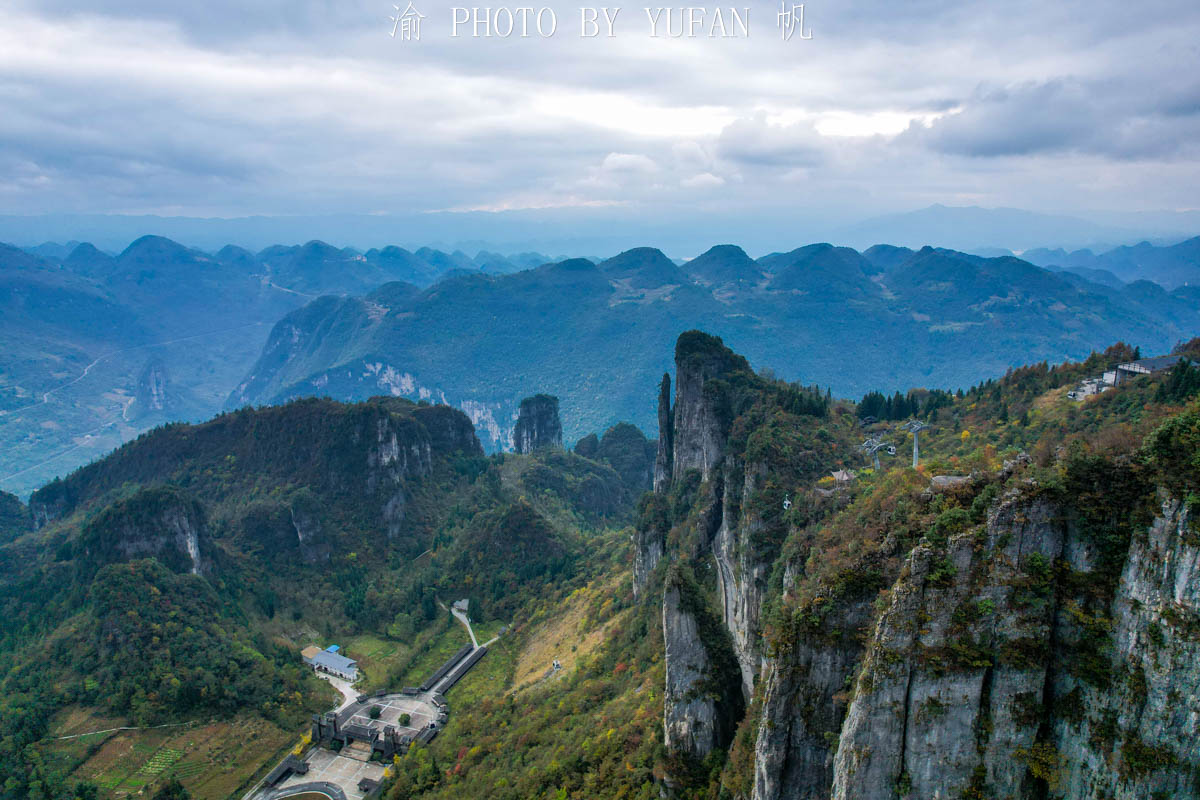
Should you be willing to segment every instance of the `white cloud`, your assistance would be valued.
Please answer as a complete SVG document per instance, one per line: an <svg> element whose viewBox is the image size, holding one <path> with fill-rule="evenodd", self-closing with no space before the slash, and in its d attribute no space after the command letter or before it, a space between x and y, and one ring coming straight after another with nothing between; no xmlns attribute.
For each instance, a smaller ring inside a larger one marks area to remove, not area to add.
<svg viewBox="0 0 1200 800"><path fill-rule="evenodd" d="M719 187L725 185L726 181L720 177L711 173L705 172L684 179L680 181L680 185L686 188L697 188L702 189Z"/></svg>
<svg viewBox="0 0 1200 800"><path fill-rule="evenodd" d="M613 152L606 155L600 168L607 172L624 173L653 173L659 170L658 164L653 160L645 155Z"/></svg>

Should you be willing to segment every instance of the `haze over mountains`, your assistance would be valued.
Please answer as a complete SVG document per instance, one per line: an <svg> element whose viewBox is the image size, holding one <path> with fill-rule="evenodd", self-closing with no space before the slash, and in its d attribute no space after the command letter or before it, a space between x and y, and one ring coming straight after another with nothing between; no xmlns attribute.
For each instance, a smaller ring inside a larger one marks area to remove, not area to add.
<svg viewBox="0 0 1200 800"><path fill-rule="evenodd" d="M647 430L654 421L644 393L668 365L664 356L679 331L700 326L716 332L758 362L774 364L782 377L825 386L846 397L881 387L902 390L918 385L958 388L1025 362L1079 357L1120 338L1159 353L1200 329L1198 239L1162 248L1146 244L1101 253L1042 251L1031 253L1047 270L1013 257L985 258L952 250L876 245L862 252L821 243L753 259L738 245L716 246L684 264L643 246L599 262L531 252L510 255L389 246L362 251L317 242L252 251L228 244L209 254L158 236L145 236L113 255L88 243L0 249L0 332L6 344L0 367L0 444L9 456L0 487L22 494L156 425L172 420L200 420L226 408L315 394L347 399L389 394L449 403L468 411L487 449L507 448L516 404L533 389L561 397L569 441L627 418ZM843 368L848 359L860 366L852 375Z"/></svg>
<svg viewBox="0 0 1200 800"><path fill-rule="evenodd" d="M230 397L229 407L269 403L317 393L348 400L384 393L451 403L468 411L487 449L505 447L518 401L534 386L561 398L568 441L626 419L649 429L655 411L644 402L646 388L670 365L663 356L679 331L695 326L716 332L757 363L772 363L782 379L831 387L837 395L856 396L879 385L902 390L913 386L964 387L1023 362L1079 357L1120 338L1163 353L1200 327L1197 287L1168 291L1147 281L1109 287L1070 273L1049 271L1013 257L989 259L944 249L911 250L882 244L864 252L818 243L754 260L737 246L721 245L680 266L654 248L636 248L599 263L576 258L515 274L450 276L425 291L394 283L359 298L323 298L287 316L275 329L260 360Z"/></svg>
<svg viewBox="0 0 1200 800"><path fill-rule="evenodd" d="M576 255L611 254L650 243L676 258L692 258L717 241L735 242L754 255L788 249L803 241L831 241L861 249L883 242L918 248L927 243L967 251L998 247L1017 252L1037 247L1105 250L1146 240L1166 245L1193 235L1200 227L1200 211L1051 214L1018 209L939 205L860 219L817 212L739 213L735 208L705 213L692 209L655 208L653 215L635 207L613 206L533 209L492 212L434 212L415 214L276 216L216 218L107 214L0 215L0 240L31 248L44 242L89 241L104 250L117 251L149 232L213 252L230 243L255 251L280 243L317 239L364 250L382 243L399 243L413 250L426 245L445 250L520 252L532 250Z"/></svg>
<svg viewBox="0 0 1200 800"><path fill-rule="evenodd" d="M113 256L89 244L43 245L30 252L0 244L0 436L0 446L7 455L0 486L23 493L98 456L140 432L169 420L198 420L214 415L260 353L273 324L284 314L323 294L367 293L384 283L403 280L422 286L455 269L516 270L548 259L537 253L508 258L486 253L479 262L464 254L421 249L417 255L393 246L362 254L315 242L298 246L273 246L257 254L229 245L210 255L158 236L144 236Z"/></svg>

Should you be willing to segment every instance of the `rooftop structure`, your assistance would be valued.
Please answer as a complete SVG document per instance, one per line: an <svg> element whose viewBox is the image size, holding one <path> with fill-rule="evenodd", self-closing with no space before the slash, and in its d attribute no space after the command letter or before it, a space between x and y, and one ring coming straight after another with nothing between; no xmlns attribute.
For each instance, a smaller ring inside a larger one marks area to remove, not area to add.
<svg viewBox="0 0 1200 800"><path fill-rule="evenodd" d="M1115 369L1115 383L1119 384L1123 381L1141 375L1147 375L1157 373L1174 367L1184 356L1175 354L1137 360L1120 364Z"/></svg>
<svg viewBox="0 0 1200 800"><path fill-rule="evenodd" d="M315 669L314 670L338 676L352 682L358 679L357 662L329 650L318 650L314 647L309 647L302 651L303 660Z"/></svg>

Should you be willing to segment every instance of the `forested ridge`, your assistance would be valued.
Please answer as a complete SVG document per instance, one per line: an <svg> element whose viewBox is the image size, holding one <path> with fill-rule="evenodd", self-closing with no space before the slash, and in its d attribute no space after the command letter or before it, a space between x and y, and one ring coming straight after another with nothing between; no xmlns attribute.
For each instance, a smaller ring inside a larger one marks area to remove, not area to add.
<svg viewBox="0 0 1200 800"><path fill-rule="evenodd" d="M762 683L744 699L734 643L722 619L710 539L721 521L711 509L712 481L689 468L663 492L648 493L655 445L630 425L527 456L483 454L465 416L448 408L382 399L348 405L320 399L234 412L200 425L171 425L154 431L4 511L11 529L0 548L7 575L0 585L4 725L0 748L4 798L94 796L40 745L57 710L88 706L140 725L251 712L298 731L330 698L297 658L297 636L367 634L386 640L423 642L445 630L445 602L469 596L474 621L504 633L509 651L490 662L494 683L469 689L443 736L398 758L385 793L388 798L491 796L506 798L689 797L750 797L765 717ZM954 585L950 543L982 526L1008 490L1034 485L1045 498L1067 498L1092 525L1100 557L1096 583L1076 601L1085 613L1100 614L1129 541L1152 510L1156 485L1199 507L1200 470L1194 462L1200 371L1191 361L1078 403L1064 396L1068 388L1132 356L1122 344L1079 363L1030 365L958 393L872 394L857 404L777 379L702 335L680 338L683 364L717 364L721 375L702 394L733 469L722 515L751 521L746 542L766 565L756 646L771 660L816 642L862 653L870 629L843 618L841 608L879 605L915 549L933 549L932 585ZM651 599L664 587L675 587L715 657L707 689L729 724L724 744L699 759L672 746L664 735L664 610ZM986 643L975 631L987 608L963 609L956 641L924 656L947 673L1030 655ZM1105 633L1078 639L1071 664L1087 687L1125 678L1109 673ZM911 439L896 427L899 408L925 421L920 470L907 466ZM1128 770L1153 770L1163 759L1188 760L1124 739ZM1023 589L1031 605L1063 591L1049 561ZM556 635L571 668L546 678L538 644ZM857 445L874 435L898 447L876 473ZM644 577L635 574L639 546L661 535L666 555ZM408 662L368 676L373 688L403 681L423 655L419 648ZM959 476L952 489L930 493L930 478ZM855 473L848 486L833 480L837 469ZM845 715L849 692L834 704Z"/></svg>

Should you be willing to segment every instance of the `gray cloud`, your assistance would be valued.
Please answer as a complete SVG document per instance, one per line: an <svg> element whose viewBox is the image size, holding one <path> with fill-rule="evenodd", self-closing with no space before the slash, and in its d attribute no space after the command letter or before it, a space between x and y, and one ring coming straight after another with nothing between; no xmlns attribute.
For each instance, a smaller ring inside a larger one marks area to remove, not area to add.
<svg viewBox="0 0 1200 800"><path fill-rule="evenodd" d="M751 40L685 42L645 38L640 6L623 8L614 40L582 40L572 34L577 6L560 2L560 34L552 40L451 40L444 33L448 5L416 1L430 17L422 43L401 43L385 35L392 2L318 0L173 4L140 0L20 0L0 23L0 211L152 211L201 214L312 213L605 205L684 212L688 209L778 209L781 197L804 197L823 213L860 215L940 201L1064 210L1093 206L1194 207L1200 121L1200 6L1191 0L1147 0L1133 13L1115 2L1009 2L818 0L806 4L813 40L782 42L774 26L776 3L754 2Z"/></svg>

